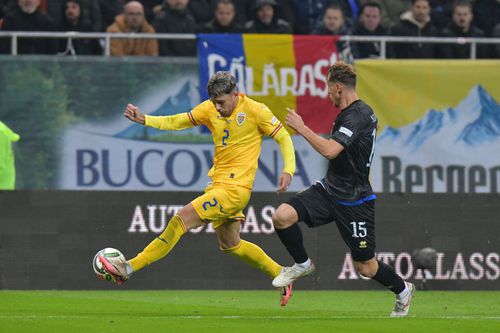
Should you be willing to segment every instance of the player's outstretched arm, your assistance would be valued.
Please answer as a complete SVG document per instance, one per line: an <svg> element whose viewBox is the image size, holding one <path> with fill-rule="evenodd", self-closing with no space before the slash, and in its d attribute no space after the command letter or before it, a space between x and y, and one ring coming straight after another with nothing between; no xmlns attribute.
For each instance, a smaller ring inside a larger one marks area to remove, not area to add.
<svg viewBox="0 0 500 333"><path fill-rule="evenodd" d="M124 112L124 116L130 120L137 123L144 125L145 125L145 118L144 114L141 113L139 108L138 107L134 105L129 103L126 107Z"/></svg>
<svg viewBox="0 0 500 333"><path fill-rule="evenodd" d="M295 110L287 108L288 112L285 123L305 138L313 148L317 151L323 156L328 159L332 159L336 157L344 149L343 146L334 140L330 139L326 139L315 133L307 126L304 123L302 118Z"/></svg>
<svg viewBox="0 0 500 333"><path fill-rule="evenodd" d="M170 116L157 116L145 115L141 113L139 107L129 103L125 109L124 114L125 117L134 122L150 127L156 128L162 130L181 130L192 127L198 125L188 113L183 113Z"/></svg>

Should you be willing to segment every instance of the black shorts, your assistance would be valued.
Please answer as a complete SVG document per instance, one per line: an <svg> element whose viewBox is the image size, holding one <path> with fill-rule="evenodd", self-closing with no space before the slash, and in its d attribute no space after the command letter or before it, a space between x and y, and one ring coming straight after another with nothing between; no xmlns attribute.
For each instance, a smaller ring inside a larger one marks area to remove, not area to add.
<svg viewBox="0 0 500 333"><path fill-rule="evenodd" d="M312 228L318 227L333 222L335 222L344 241L350 249L353 260L358 261L365 261L374 257L375 245L375 221L374 210L375 200L370 200L354 206L340 204L325 190L320 183L311 186L298 194L287 202L295 209L298 215L299 221L302 221Z"/></svg>

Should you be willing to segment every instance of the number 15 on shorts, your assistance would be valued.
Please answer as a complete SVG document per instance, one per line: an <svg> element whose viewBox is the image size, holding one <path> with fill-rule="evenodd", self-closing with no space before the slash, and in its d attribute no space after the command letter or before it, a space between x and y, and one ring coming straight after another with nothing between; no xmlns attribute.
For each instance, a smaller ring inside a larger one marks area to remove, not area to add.
<svg viewBox="0 0 500 333"><path fill-rule="evenodd" d="M353 230L352 236L356 238L363 238L367 236L367 233L366 222L350 222L350 223L352 226L352 232Z"/></svg>

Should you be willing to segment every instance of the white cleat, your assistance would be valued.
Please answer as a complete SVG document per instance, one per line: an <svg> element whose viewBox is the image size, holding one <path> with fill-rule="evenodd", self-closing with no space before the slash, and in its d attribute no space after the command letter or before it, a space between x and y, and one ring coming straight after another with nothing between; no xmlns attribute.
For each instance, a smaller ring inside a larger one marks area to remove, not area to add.
<svg viewBox="0 0 500 333"><path fill-rule="evenodd" d="M405 282L406 286L407 287L409 291L407 295L401 299L398 297L396 297L396 301L393 310L390 315L390 317L398 318L407 316L409 311L410 306L416 289L413 283Z"/></svg>
<svg viewBox="0 0 500 333"><path fill-rule="evenodd" d="M311 274L316 270L315 266L312 262L308 267L304 268L295 264L291 267L284 267L279 275L273 279L272 284L274 287L279 288L285 287L292 284L296 279L307 276Z"/></svg>
<svg viewBox="0 0 500 333"><path fill-rule="evenodd" d="M113 280L117 285L121 285L129 279L129 275L126 268L127 262L122 259L123 258L118 257L114 258L115 257L106 257L102 255L98 257L104 268L113 278Z"/></svg>

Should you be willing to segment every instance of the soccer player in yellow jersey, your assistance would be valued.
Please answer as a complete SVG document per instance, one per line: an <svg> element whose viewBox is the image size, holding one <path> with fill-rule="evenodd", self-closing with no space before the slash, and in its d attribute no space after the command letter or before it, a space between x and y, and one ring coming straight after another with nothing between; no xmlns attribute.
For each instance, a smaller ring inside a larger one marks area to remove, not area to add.
<svg viewBox="0 0 500 333"><path fill-rule="evenodd" d="M284 160L284 168L279 181L278 193L286 191L290 183L295 170L295 157L293 144L289 134L278 119L274 116L267 106L238 93L235 79L229 72L217 72L210 79L207 85L209 99L194 107L190 112L169 116L153 116L143 115L137 107L131 104L127 105L124 115L132 121L163 130L180 130L203 124L211 131L215 148L214 163L208 174L212 179L211 184L206 188L204 193L183 207L169 222L165 230L134 258L125 262L115 258L99 257L102 264L117 284L122 284L135 272L166 256L179 240L188 230L213 222L220 248L223 252L231 254L266 273L270 278L274 278L280 274L282 267L274 261L257 245L241 239L239 234L240 224L244 219L243 211L249 200L258 165L258 159L264 134L273 137L279 144ZM280 288L282 306L286 305L291 294L291 284Z"/></svg>

